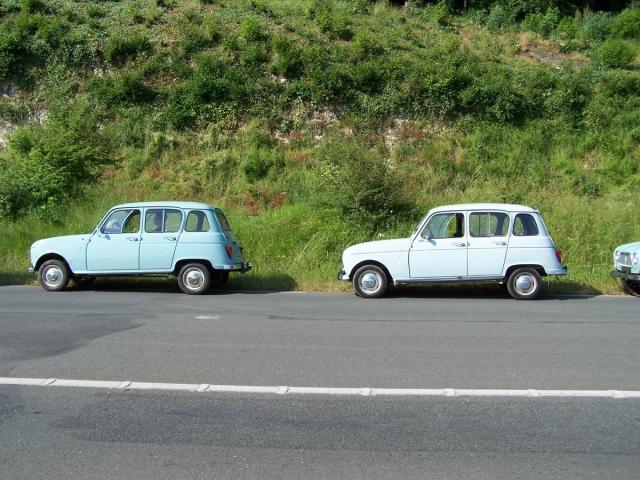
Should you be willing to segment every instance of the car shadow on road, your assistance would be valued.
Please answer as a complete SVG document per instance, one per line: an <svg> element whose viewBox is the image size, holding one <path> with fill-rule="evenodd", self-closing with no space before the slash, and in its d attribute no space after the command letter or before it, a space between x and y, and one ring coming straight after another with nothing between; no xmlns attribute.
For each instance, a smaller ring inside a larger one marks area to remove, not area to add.
<svg viewBox="0 0 640 480"><path fill-rule="evenodd" d="M182 294L174 277L100 277L92 282L80 282L71 285L71 290L111 291L116 292L150 292L172 294ZM260 294L295 290L298 284L291 276L284 274L273 274L261 275L253 274L244 278L230 278L226 285L213 285L207 295L220 295L240 293L247 293Z"/></svg>
<svg viewBox="0 0 640 480"><path fill-rule="evenodd" d="M505 286L494 283L489 284L475 283L466 283L462 284L449 284L393 287L385 296L389 298L430 298L473 299L511 299ZM586 299L603 294L599 290L575 282L561 281L545 281L542 293L538 300L553 300Z"/></svg>

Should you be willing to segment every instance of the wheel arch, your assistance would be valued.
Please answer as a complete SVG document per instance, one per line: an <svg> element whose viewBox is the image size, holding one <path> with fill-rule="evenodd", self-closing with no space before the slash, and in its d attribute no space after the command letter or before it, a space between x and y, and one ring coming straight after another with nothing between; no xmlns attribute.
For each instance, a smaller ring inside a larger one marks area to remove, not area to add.
<svg viewBox="0 0 640 480"><path fill-rule="evenodd" d="M39 270L43 263L49 260L59 260L65 263L66 266L70 273L73 273L69 263L63 256L56 253L50 252L51 253L46 253L40 256L34 265L34 269L37 271Z"/></svg>
<svg viewBox="0 0 640 480"><path fill-rule="evenodd" d="M177 275L182 267L188 264L193 263L199 263L203 264L208 267L211 272L215 271L210 261L205 259L200 259L195 258L191 259L181 259L176 262L174 266L173 273L175 275Z"/></svg>
<svg viewBox="0 0 640 480"><path fill-rule="evenodd" d="M360 268L365 265L373 265L377 266L382 269L386 276L389 284L393 285L394 280L387 267L382 263L378 261L374 260L364 260L354 265L349 274L349 280L353 282L353 277L356 271Z"/></svg>
<svg viewBox="0 0 640 480"><path fill-rule="evenodd" d="M543 266L536 264L516 264L508 267L505 273L504 278L505 282L511 275L515 270L523 268L529 268L533 269L537 271L541 277L548 276Z"/></svg>

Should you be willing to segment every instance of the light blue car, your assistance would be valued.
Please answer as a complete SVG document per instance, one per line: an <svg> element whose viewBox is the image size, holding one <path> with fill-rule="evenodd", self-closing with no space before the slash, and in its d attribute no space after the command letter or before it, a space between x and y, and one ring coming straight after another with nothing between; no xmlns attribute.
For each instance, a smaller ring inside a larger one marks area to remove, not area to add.
<svg viewBox="0 0 640 480"><path fill-rule="evenodd" d="M203 294L214 283L225 283L230 272L247 272L253 266L244 260L242 247L238 244L222 210L204 203L164 201L122 204L110 209L92 233L43 239L33 243L30 250L31 272L37 272L40 284L47 291L62 291L72 278L77 281L92 279L98 276L176 275L181 290L188 294Z"/></svg>
<svg viewBox="0 0 640 480"><path fill-rule="evenodd" d="M626 292L638 295L640 294L640 241L618 246L614 251L613 259L614 261L614 269L610 274L615 278L621 279L623 288Z"/></svg>

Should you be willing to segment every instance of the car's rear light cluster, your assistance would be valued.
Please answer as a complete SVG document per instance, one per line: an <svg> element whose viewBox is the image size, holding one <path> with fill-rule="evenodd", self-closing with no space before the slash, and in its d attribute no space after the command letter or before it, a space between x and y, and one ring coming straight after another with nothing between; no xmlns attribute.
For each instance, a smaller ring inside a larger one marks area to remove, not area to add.
<svg viewBox="0 0 640 480"><path fill-rule="evenodd" d="M555 251L555 253L559 263L562 263L562 254L561 250L560 250L556 248Z"/></svg>
<svg viewBox="0 0 640 480"><path fill-rule="evenodd" d="M227 254L230 259L233 257L233 247L229 245L227 245L224 247Z"/></svg>

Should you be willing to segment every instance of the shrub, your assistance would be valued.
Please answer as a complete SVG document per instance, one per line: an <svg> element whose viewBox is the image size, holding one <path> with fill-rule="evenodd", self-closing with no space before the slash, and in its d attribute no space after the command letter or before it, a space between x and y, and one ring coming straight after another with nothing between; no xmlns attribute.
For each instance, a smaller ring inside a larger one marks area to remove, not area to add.
<svg viewBox="0 0 640 480"><path fill-rule="evenodd" d="M383 47L380 43L378 39L368 32L360 31L354 37L352 44L353 51L355 56L360 59L365 59L381 55L384 51Z"/></svg>
<svg viewBox="0 0 640 480"><path fill-rule="evenodd" d="M245 153L241 167L248 181L253 183L266 177L274 166L275 167L279 163L277 150L274 150L262 147L254 147Z"/></svg>
<svg viewBox="0 0 640 480"><path fill-rule="evenodd" d="M102 104L108 106L115 104L135 104L149 102L153 100L155 96L154 90L149 86L145 84L140 73L132 70L125 70L112 77L94 78L90 83L89 88Z"/></svg>
<svg viewBox="0 0 640 480"><path fill-rule="evenodd" d="M290 38L283 36L278 36L273 38L272 45L274 53L271 69L275 74L281 75L287 78L297 78L302 74L302 70L304 66L301 51Z"/></svg>
<svg viewBox="0 0 640 480"><path fill-rule="evenodd" d="M501 4L497 4L492 7L489 13L486 20L486 25L490 30L495 31L505 27L509 24L509 19L507 13Z"/></svg>
<svg viewBox="0 0 640 480"><path fill-rule="evenodd" d="M616 39L609 39L604 42L602 46L598 49L597 56L598 60L605 66L613 68L626 68L635 60L635 53L631 47L622 40Z"/></svg>
<svg viewBox="0 0 640 480"><path fill-rule="evenodd" d="M337 141L323 144L318 156L320 161L318 167L331 188L327 192L327 203L356 225L360 225L367 230L373 231L398 222L411 215L416 207L405 197L402 187L402 182L395 170L391 169L379 152L353 142ZM345 183L344 178L350 179Z"/></svg>
<svg viewBox="0 0 640 480"><path fill-rule="evenodd" d="M630 8L625 10L615 17L613 19L611 23L611 32L612 36L622 38L635 38L640 37L640 8Z"/></svg>
<svg viewBox="0 0 640 480"><path fill-rule="evenodd" d="M578 26L574 17L563 17L560 21L557 27L556 32L557 36L562 39L569 40L575 39L578 33Z"/></svg>
<svg viewBox="0 0 640 480"><path fill-rule="evenodd" d="M120 65L130 59L135 57L141 53L149 50L151 46L147 38L141 34L136 34L128 36L121 33L117 33L110 37L105 47L104 53L107 61L113 65Z"/></svg>
<svg viewBox="0 0 640 480"><path fill-rule="evenodd" d="M250 42L257 41L261 40L265 38L264 30L263 26L257 18L253 17L248 17L243 20L240 29L240 36L245 40Z"/></svg>
<svg viewBox="0 0 640 480"><path fill-rule="evenodd" d="M0 168L0 214L13 218L33 209L46 209L78 194L89 180L94 180L101 166L108 162L108 152L95 127L96 119L87 105L82 105L51 112L50 118L45 125L33 125L17 130L9 140L10 150L9 158ZM12 142L15 135L16 143Z"/></svg>
<svg viewBox="0 0 640 480"><path fill-rule="evenodd" d="M610 13L604 12L592 12L587 10L583 16L582 27L586 38L591 41L600 41L605 39L609 33L612 16Z"/></svg>

